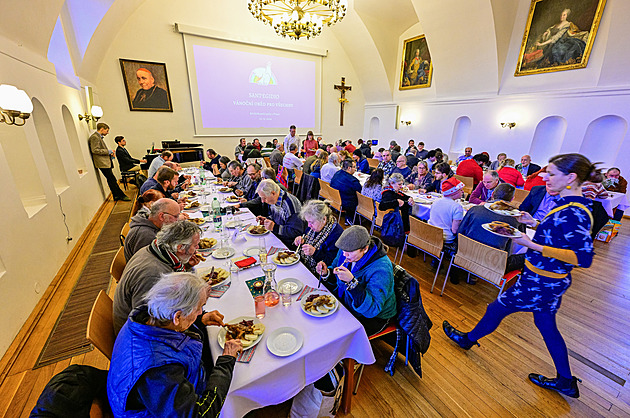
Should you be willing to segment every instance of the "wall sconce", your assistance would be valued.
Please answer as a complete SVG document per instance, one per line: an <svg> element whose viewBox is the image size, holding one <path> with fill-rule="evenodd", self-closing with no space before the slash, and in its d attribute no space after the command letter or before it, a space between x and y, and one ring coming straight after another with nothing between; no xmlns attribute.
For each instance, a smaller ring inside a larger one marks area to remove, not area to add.
<svg viewBox="0 0 630 418"><path fill-rule="evenodd" d="M91 121L97 122L103 115L103 111L101 107L99 106L93 105L90 110L91 114L86 113L85 115L79 114L78 116L79 120L81 120L85 119L86 123L90 124L88 123Z"/></svg>
<svg viewBox="0 0 630 418"><path fill-rule="evenodd" d="M514 122L501 122L500 124L502 128L509 128L510 130L516 126L516 123Z"/></svg>
<svg viewBox="0 0 630 418"><path fill-rule="evenodd" d="M2 84L4 85L0 85L0 123L5 123L8 125L23 126L33 110L33 105L27 93L11 85Z"/></svg>
<svg viewBox="0 0 630 418"><path fill-rule="evenodd" d="M411 125L412 122L410 121L405 121L401 120L400 123L403 124L407 125L407 126Z"/></svg>

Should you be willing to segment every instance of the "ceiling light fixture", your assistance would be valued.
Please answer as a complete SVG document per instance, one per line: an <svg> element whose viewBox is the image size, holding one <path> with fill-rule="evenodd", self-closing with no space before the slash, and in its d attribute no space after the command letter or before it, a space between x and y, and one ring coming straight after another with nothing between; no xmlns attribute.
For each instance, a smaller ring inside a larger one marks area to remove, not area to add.
<svg viewBox="0 0 630 418"><path fill-rule="evenodd" d="M296 40L302 37L310 38L319 35L324 25L330 26L341 21L347 12L347 0L248 0L248 8L255 18L273 27L278 35L292 38Z"/></svg>
<svg viewBox="0 0 630 418"><path fill-rule="evenodd" d="M33 110L33 105L30 98L26 92L11 85L4 84L0 86L0 123L5 123L8 125L23 126Z"/></svg>

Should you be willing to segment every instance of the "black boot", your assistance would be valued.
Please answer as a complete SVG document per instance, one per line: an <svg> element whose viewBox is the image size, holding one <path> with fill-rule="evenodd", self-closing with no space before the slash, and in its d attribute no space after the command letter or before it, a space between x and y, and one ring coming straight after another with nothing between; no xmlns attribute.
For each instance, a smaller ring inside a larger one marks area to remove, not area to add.
<svg viewBox="0 0 630 418"><path fill-rule="evenodd" d="M543 388L554 390L569 397L575 398L579 398L579 390L577 382L582 381L574 376L570 379L559 376L555 379L551 379L539 374L532 373L528 375L531 382Z"/></svg>
<svg viewBox="0 0 630 418"><path fill-rule="evenodd" d="M463 349L468 350L474 345L481 346L477 341L472 341L468 338L468 334L463 332L459 331L449 324L448 321L443 321L443 329L446 335Z"/></svg>

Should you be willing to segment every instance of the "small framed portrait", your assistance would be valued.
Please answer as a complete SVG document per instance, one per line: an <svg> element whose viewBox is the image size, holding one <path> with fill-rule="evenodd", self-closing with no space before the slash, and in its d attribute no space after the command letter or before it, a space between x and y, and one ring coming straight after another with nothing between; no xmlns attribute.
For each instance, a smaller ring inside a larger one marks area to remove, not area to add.
<svg viewBox="0 0 630 418"><path fill-rule="evenodd" d="M607 0L532 0L518 60L515 76L519 76L549 72L586 68L602 14Z"/></svg>
<svg viewBox="0 0 630 418"><path fill-rule="evenodd" d="M431 58L426 40L425 35L421 35L404 41L399 90L430 87L432 74L432 63Z"/></svg>
<svg viewBox="0 0 630 418"><path fill-rule="evenodd" d="M130 111L156 111L173 112L165 63L161 63L142 61L123 59L119 59L125 88L127 96Z"/></svg>

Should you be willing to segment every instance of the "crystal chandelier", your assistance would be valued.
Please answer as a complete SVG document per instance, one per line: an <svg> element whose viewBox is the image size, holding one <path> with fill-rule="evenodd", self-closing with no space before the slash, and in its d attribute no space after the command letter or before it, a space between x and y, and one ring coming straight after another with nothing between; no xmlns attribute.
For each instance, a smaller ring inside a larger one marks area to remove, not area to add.
<svg viewBox="0 0 630 418"><path fill-rule="evenodd" d="M272 26L278 35L295 39L303 37L309 38L319 35L324 25L330 26L342 20L347 10L347 0L248 0L248 8L254 17Z"/></svg>

